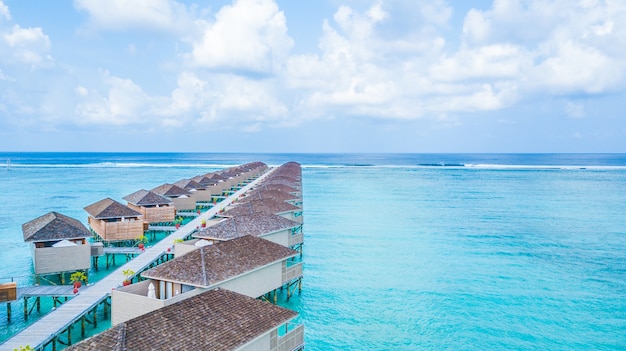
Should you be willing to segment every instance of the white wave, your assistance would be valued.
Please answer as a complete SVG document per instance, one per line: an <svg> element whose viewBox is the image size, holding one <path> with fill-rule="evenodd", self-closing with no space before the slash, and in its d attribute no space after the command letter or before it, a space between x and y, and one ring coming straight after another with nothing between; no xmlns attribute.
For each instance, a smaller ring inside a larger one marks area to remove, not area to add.
<svg viewBox="0 0 626 351"><path fill-rule="evenodd" d="M12 163L11 168L143 168L141 167L150 168L201 168L222 169L235 166L237 165L213 164L189 163L172 163L168 164L162 163L119 163L106 162L102 163L78 164L18 164Z"/></svg>

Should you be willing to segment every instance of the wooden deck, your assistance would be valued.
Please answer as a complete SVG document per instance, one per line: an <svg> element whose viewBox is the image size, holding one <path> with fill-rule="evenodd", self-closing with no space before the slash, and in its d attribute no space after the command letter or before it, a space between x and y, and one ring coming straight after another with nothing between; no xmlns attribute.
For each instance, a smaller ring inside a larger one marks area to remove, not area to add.
<svg viewBox="0 0 626 351"><path fill-rule="evenodd" d="M141 254L142 250L136 247L104 247L103 249L103 253L106 254Z"/></svg>
<svg viewBox="0 0 626 351"><path fill-rule="evenodd" d="M70 296L74 296L73 289L74 289L73 285L42 285L38 286L18 287L17 290L17 301L24 297L28 297L49 296L53 297Z"/></svg>
<svg viewBox="0 0 626 351"><path fill-rule="evenodd" d="M170 232L176 231L176 227L174 226L156 225L149 225L148 230L153 231L172 231Z"/></svg>
<svg viewBox="0 0 626 351"><path fill-rule="evenodd" d="M167 249L171 247L173 240L185 238L200 225L203 219L208 219L248 190L257 183L272 173L274 169L270 169L254 181L200 215L154 245L148 248L142 253L101 280L90 286L82 287L76 296L43 317L39 320L17 334L0 345L0 350L12 350L17 349L21 346L30 345L34 350L52 340L54 336L79 320L85 314L95 307L110 294L111 290L121 286L124 279L123 270L130 269L136 272L141 272L155 261L168 252Z"/></svg>

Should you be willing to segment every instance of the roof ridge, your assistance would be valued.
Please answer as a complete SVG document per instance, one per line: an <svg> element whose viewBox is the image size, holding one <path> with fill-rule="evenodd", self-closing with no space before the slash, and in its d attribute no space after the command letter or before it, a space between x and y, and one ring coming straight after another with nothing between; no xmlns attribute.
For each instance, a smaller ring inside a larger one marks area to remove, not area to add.
<svg viewBox="0 0 626 351"><path fill-rule="evenodd" d="M204 247L202 247L200 252L201 260L202 273L203 283L204 286L208 286L207 275L204 257L205 253Z"/></svg>
<svg viewBox="0 0 626 351"><path fill-rule="evenodd" d="M122 323L120 330L120 336L119 351L125 351L127 350L126 345L126 323Z"/></svg>

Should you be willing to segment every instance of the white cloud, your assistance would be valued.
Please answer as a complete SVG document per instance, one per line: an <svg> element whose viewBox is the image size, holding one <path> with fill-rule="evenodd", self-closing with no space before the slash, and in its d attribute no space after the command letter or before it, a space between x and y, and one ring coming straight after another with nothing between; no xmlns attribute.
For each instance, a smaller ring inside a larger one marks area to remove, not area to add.
<svg viewBox="0 0 626 351"><path fill-rule="evenodd" d="M594 48L570 41L565 41L557 43L556 48L550 50L548 57L533 68L530 76L531 80L530 86L535 86L539 89L545 89L554 94L574 94L582 92L591 94L607 92L623 80L625 62L620 62L609 57Z"/></svg>
<svg viewBox="0 0 626 351"><path fill-rule="evenodd" d="M131 29L160 30L178 32L186 30L188 26L185 24L192 22L185 6L173 0L135 0L131 1L119 0L75 0L74 3L77 9L86 11L90 16L90 24L97 29L116 31Z"/></svg>
<svg viewBox="0 0 626 351"><path fill-rule="evenodd" d="M195 66L222 69L230 69L266 73L273 72L282 66L294 42L287 35L286 17L273 0L237 0L231 5L223 6L215 16L215 22L203 22L203 33L200 39L193 41L193 49L189 57Z"/></svg>
<svg viewBox="0 0 626 351"><path fill-rule="evenodd" d="M84 99L76 105L75 112L81 122L88 124L92 123L96 124L127 125L139 123L146 121L146 109L149 105L150 101L149 97L145 94L141 87L130 80L112 76L108 72L104 72L104 81L107 90L104 95L96 91L90 91L86 88L81 86L77 88L78 95Z"/></svg>
<svg viewBox="0 0 626 351"><path fill-rule="evenodd" d="M8 20L11 20L11 17L10 12L7 6L2 2L4 1L0 0L0 20L2 16L3 17Z"/></svg>
<svg viewBox="0 0 626 351"><path fill-rule="evenodd" d="M286 78L292 88L310 91L300 103L301 108L312 114L323 115L325 111L338 111L342 114L388 118L410 119L456 111L492 110L505 106L513 101L517 87L508 81L518 76L525 61L519 61L520 51L516 46L495 45L475 51L465 50L460 57L444 55L445 41L441 36L433 35L432 29L441 25L441 18L447 18L448 8L441 4L442 8L436 12L441 13L436 23L425 22L402 36L388 39L384 30L388 22L392 23L402 13L389 13L378 3L374 3L371 7L361 13L345 6L339 7L334 17L337 28L325 21L323 36L320 40L321 55L298 55L290 59ZM477 82L463 82L474 78Z"/></svg>
<svg viewBox="0 0 626 351"><path fill-rule="evenodd" d="M430 69L431 76L435 79L445 81L462 81L468 79L482 78L501 79L517 79L532 63L533 58L531 53L518 46L503 44L495 44L493 45L488 45L473 49L464 48L457 52L451 57L443 57L439 62L434 62Z"/></svg>
<svg viewBox="0 0 626 351"><path fill-rule="evenodd" d="M28 65L36 67L51 63L53 61L51 57L48 53L51 45L49 38L41 28L23 28L16 24L11 28L3 33L1 38L4 44L0 43L0 47L5 46L4 60Z"/></svg>
<svg viewBox="0 0 626 351"><path fill-rule="evenodd" d="M88 89L82 86L78 86L75 90L78 95L82 97L84 97L88 95L89 94Z"/></svg>
<svg viewBox="0 0 626 351"><path fill-rule="evenodd" d="M566 101L565 104L564 109L567 116L573 118L581 118L585 117L585 109L583 104L570 101Z"/></svg>
<svg viewBox="0 0 626 351"><path fill-rule="evenodd" d="M443 61L435 72L438 76L465 77L469 75L489 79L494 73L508 71L508 77L517 83L521 93L533 96L543 93L560 95L569 94L596 94L610 91L623 84L626 65L626 28L619 28L614 25L619 20L626 20L626 4L618 1L581 1L577 3L561 0L546 3L542 1L514 1L496 0L489 11L470 10L466 16L463 28L464 40L462 49ZM511 55L501 56L495 63L487 48L508 47ZM476 66L481 62L488 64Z"/></svg>

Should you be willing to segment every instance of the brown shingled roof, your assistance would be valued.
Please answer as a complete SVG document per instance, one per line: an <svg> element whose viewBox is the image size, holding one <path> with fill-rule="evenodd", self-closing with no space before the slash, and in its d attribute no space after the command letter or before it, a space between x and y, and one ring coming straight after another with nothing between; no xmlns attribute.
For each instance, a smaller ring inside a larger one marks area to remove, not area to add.
<svg viewBox="0 0 626 351"><path fill-rule="evenodd" d="M286 192L290 194L293 194L298 193L299 190L291 186L280 184L265 184L261 183L259 186L254 188L254 190L276 190Z"/></svg>
<svg viewBox="0 0 626 351"><path fill-rule="evenodd" d="M51 241L67 239L73 239L90 237L92 234L81 222L75 219L53 211L39 217L23 224L22 227L24 237L24 241Z"/></svg>
<svg viewBox="0 0 626 351"><path fill-rule="evenodd" d="M251 236L242 237L208 246L202 247L183 256L174 259L142 273L143 277L180 283L206 288L216 284L275 262L295 256L298 252L264 239Z"/></svg>
<svg viewBox="0 0 626 351"><path fill-rule="evenodd" d="M225 351L237 349L266 333L279 327L297 316L294 311L224 289L208 290L198 295L159 309L117 325L103 332L67 348L68 351L130 350L135 351L162 350L192 350Z"/></svg>
<svg viewBox="0 0 626 351"><path fill-rule="evenodd" d="M206 187L213 186L219 183L219 181L215 179L213 179L209 176L205 175L200 175L193 178L191 179L193 180L201 185L201 186Z"/></svg>
<svg viewBox="0 0 626 351"><path fill-rule="evenodd" d="M258 212L246 215L237 216L227 219L193 234L193 237L218 240L229 240L247 235L258 236L292 228L302 225L299 223L274 214Z"/></svg>
<svg viewBox="0 0 626 351"><path fill-rule="evenodd" d="M273 199L280 201L286 201L299 200L299 198L287 192L283 192L278 190L268 190L260 188L253 191L252 190L248 196L242 197L239 201L243 202L247 202L253 200Z"/></svg>
<svg viewBox="0 0 626 351"><path fill-rule="evenodd" d="M128 202L137 206L170 205L173 202L168 198L160 195L152 191L141 189L141 190L126 196L122 198Z"/></svg>
<svg viewBox="0 0 626 351"><path fill-rule="evenodd" d="M179 197L184 195L188 196L192 194L188 191L178 186L171 184L167 183L156 187L151 190L154 192L160 195L172 198L177 197Z"/></svg>
<svg viewBox="0 0 626 351"><path fill-rule="evenodd" d="M228 179L228 177L223 176L217 173L213 173L212 175L211 173L210 179L217 180L218 182L220 181L224 181Z"/></svg>
<svg viewBox="0 0 626 351"><path fill-rule="evenodd" d="M263 212L275 214L278 214L291 211L301 211L301 209L295 206L282 201L279 201L271 199L265 199L261 200L252 200L247 202L241 203L223 213L226 216L235 216L248 214L258 212Z"/></svg>
<svg viewBox="0 0 626 351"><path fill-rule="evenodd" d="M178 186L186 190L199 189L205 189L206 186L205 186L201 184L197 181L193 179L183 179L174 183L174 185Z"/></svg>
<svg viewBox="0 0 626 351"><path fill-rule="evenodd" d="M84 210L88 212L91 217L98 219L116 218L127 217L138 217L142 214L110 198L106 198L84 208Z"/></svg>

